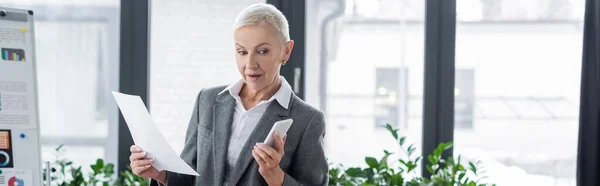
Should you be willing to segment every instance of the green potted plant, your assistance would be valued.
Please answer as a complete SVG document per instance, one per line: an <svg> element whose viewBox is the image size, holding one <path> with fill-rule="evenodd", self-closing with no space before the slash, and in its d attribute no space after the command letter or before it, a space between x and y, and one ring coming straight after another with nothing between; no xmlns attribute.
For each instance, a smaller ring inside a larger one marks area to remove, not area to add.
<svg viewBox="0 0 600 186"><path fill-rule="evenodd" d="M116 167L111 163L107 163L102 159L97 159L96 162L88 167L77 166L71 161L63 157L64 150L61 145L55 149L54 156L54 160L50 163L51 167L47 167L43 169L43 176L44 186L46 186L47 179L51 179L51 185L66 186L94 186L98 185L107 186L145 186L149 185L149 180L140 177L132 173L131 169L121 172L122 179L117 179L114 168ZM49 178L46 175L47 171L51 171L51 177Z"/></svg>
<svg viewBox="0 0 600 186"><path fill-rule="evenodd" d="M415 149L414 144L405 147L406 137L400 137L398 134L398 129L394 129L388 124L386 128L397 142L403 152L399 159L393 161L394 166L391 165L389 158L393 153L385 150L382 158L366 157L365 162L367 166L363 168L357 167L344 168L343 165L338 165L330 164L329 177L329 185L336 186L342 186L363 185L367 186L374 185L407 186L494 186L496 185L482 182L486 177L482 175L481 166L481 162L474 163L469 161L462 161L460 154L456 160L452 157L445 159L442 156L443 152L451 148L453 143L448 142L439 144L432 154L426 156L429 162L425 168L432 175L428 177L419 177L416 171L418 163L422 160L422 156L414 156Z"/></svg>

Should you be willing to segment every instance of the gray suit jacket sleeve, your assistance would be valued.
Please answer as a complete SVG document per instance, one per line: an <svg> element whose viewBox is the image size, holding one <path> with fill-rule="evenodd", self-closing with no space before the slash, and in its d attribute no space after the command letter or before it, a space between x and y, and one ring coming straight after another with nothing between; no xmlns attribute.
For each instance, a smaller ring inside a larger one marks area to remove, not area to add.
<svg viewBox="0 0 600 186"><path fill-rule="evenodd" d="M284 186L316 185L321 186L326 186L328 183L328 164L324 154L324 147L325 123L323 114L321 111L317 111L312 117L307 127L306 128L295 155L294 156L294 162L291 169L286 174L284 178Z"/></svg>
<svg viewBox="0 0 600 186"><path fill-rule="evenodd" d="M186 133L184 149L180 155L181 158L194 169L196 168L197 156L197 141L199 117L198 114L198 102L202 93L202 90L198 95ZM195 181L195 176L181 174L169 172L167 171L167 186L189 185L193 185ZM157 181L153 180L151 182L151 186L162 186Z"/></svg>

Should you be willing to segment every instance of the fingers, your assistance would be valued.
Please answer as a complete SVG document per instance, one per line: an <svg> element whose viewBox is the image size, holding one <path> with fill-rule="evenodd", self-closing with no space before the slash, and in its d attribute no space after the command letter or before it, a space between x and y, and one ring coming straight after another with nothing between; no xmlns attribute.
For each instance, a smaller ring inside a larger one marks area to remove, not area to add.
<svg viewBox="0 0 600 186"><path fill-rule="evenodd" d="M275 132L274 135L275 142L274 147L277 148L282 144L281 137L279 133L280 132Z"/></svg>
<svg viewBox="0 0 600 186"><path fill-rule="evenodd" d="M272 160L272 157L266 152L258 146L255 146L255 147L253 151L255 152L262 158L266 161Z"/></svg>
<svg viewBox="0 0 600 186"><path fill-rule="evenodd" d="M153 159L149 159L145 158L147 159L136 160L131 162L131 166L132 168L143 167L148 165L152 165L152 162L153 164L155 160Z"/></svg>
<svg viewBox="0 0 600 186"><path fill-rule="evenodd" d="M257 147L253 151L253 153L255 153L265 162L264 165L268 168L272 167L271 166L279 163L279 161L275 161L274 159L261 149Z"/></svg>
<svg viewBox="0 0 600 186"><path fill-rule="evenodd" d="M142 152L141 147L140 147L136 145L132 145L130 148L130 151L133 153Z"/></svg>
<svg viewBox="0 0 600 186"><path fill-rule="evenodd" d="M275 139L275 144L274 146L277 153L283 153L284 151L284 147L287 136L288 135L284 135L283 140L280 136L278 132L275 132L274 136L276 140ZM271 153L270 155L272 155Z"/></svg>
<svg viewBox="0 0 600 186"><path fill-rule="evenodd" d="M140 175L145 171L147 170L152 166L150 165L146 165L144 166L132 168L132 172L137 175L139 176Z"/></svg>
<svg viewBox="0 0 600 186"><path fill-rule="evenodd" d="M274 139L276 139L275 142L276 143L280 142L280 136L279 132L276 132L272 135L274 135Z"/></svg>
<svg viewBox="0 0 600 186"><path fill-rule="evenodd" d="M142 151L141 147L140 147L136 145L132 145L130 148L131 153L130 158L130 164L132 171L135 175L141 176L149 173L146 173L150 170L153 170L152 165L155 161L155 159L146 158L147 152Z"/></svg>
<svg viewBox="0 0 600 186"><path fill-rule="evenodd" d="M264 167L266 167L266 163L260 155L254 150L252 151L252 155L257 162L258 162L259 166Z"/></svg>
<svg viewBox="0 0 600 186"><path fill-rule="evenodd" d="M132 162L138 159L140 159L146 156L146 152L143 152L140 147L136 145L132 145L130 148L131 155L130 156L130 162Z"/></svg>
<svg viewBox="0 0 600 186"><path fill-rule="evenodd" d="M278 140L276 141L279 141L277 145L274 147L276 147L276 151L279 153L283 154L284 150L285 140L286 142L287 135L283 135L285 136L281 139L282 138L277 138Z"/></svg>
<svg viewBox="0 0 600 186"><path fill-rule="evenodd" d="M278 152L274 149L270 147L269 146L264 144L258 143L257 145L256 143L255 150L256 148L261 150L267 154L269 156L274 159L275 159L277 158L274 158L278 156Z"/></svg>
<svg viewBox="0 0 600 186"><path fill-rule="evenodd" d="M130 157L130 162L132 162L136 160L144 158L147 154L147 152L135 152L131 154Z"/></svg>

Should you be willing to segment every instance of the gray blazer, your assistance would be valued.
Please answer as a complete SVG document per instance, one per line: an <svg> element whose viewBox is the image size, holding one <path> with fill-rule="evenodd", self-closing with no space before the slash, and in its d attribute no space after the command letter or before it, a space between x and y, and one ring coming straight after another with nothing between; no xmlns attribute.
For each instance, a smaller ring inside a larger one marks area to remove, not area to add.
<svg viewBox="0 0 600 186"><path fill-rule="evenodd" d="M228 92L219 94L226 86L222 86L213 88L204 89L199 93L187 131L185 139L185 145L180 157L190 165L195 168L201 176L197 177L167 172L167 186L199 186L210 185L215 186L222 185L226 179L229 185L268 185L258 171L259 166L252 156L252 148L255 143L263 142L275 122L284 119L292 118L294 121L287 133L287 139L285 145L285 153L279 165L285 173L284 186L309 185L328 185L328 165L324 153L324 144L325 126L323 113L304 102L295 95L291 95L290 104L287 110L276 101L272 101L248 139L239 155L236 165L232 172L226 174L226 159L232 120L236 103L234 98ZM153 179L152 185L158 185Z"/></svg>

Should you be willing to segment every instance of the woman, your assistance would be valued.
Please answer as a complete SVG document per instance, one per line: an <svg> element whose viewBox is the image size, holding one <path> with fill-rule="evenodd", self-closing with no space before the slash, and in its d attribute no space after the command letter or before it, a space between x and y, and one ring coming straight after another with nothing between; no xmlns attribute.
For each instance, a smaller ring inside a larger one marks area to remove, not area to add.
<svg viewBox="0 0 600 186"><path fill-rule="evenodd" d="M130 159L133 172L139 176L153 179L153 184L158 183L171 186L201 185L328 185L328 166L324 154L323 143L325 128L323 113L302 101L294 94L286 80L279 74L281 66L286 63L293 49L294 41L290 40L287 19L274 6L266 4L256 4L246 8L237 16L234 28L234 37L238 70L243 78L239 81L227 87L223 86L201 90L197 98L192 117L187 130L185 146L180 156L201 175L197 177L179 174L166 171L159 172L152 166L153 160L145 157L144 147L132 146ZM274 123L289 118L293 119L293 124L283 138L278 134L274 134L275 144L273 148L261 143L267 136Z"/></svg>

